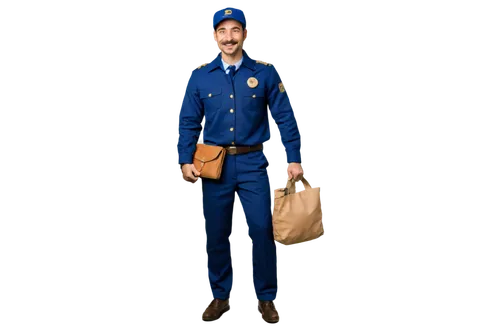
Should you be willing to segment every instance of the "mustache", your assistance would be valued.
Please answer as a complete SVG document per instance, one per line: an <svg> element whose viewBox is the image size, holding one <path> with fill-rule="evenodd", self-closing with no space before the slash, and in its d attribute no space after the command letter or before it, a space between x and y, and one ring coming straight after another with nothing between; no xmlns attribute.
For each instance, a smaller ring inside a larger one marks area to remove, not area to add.
<svg viewBox="0 0 500 333"><path fill-rule="evenodd" d="M237 44L237 41L233 40L228 41L221 43L224 45L233 44Z"/></svg>

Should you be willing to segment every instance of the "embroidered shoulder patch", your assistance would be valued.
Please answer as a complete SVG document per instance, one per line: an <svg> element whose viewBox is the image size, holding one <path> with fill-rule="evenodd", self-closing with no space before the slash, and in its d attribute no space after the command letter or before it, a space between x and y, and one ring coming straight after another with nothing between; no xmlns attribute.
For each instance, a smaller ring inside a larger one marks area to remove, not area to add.
<svg viewBox="0 0 500 333"><path fill-rule="evenodd" d="M279 89L281 93L285 92L285 90L284 86L282 82L280 82L278 86L279 86Z"/></svg>

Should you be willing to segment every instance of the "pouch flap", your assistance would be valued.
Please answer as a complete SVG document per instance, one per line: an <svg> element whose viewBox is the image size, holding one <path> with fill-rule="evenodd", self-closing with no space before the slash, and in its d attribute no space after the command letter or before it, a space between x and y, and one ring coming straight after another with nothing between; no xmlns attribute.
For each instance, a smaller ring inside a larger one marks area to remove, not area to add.
<svg viewBox="0 0 500 333"><path fill-rule="evenodd" d="M218 146L214 146L203 144L197 144L197 147L194 156L194 158L203 162L208 162L216 159L222 151L225 148Z"/></svg>

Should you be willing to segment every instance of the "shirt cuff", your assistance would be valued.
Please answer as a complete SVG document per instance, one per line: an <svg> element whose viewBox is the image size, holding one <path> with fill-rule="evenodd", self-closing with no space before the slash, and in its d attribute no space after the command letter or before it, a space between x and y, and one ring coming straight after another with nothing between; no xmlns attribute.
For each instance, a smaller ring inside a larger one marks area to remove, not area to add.
<svg viewBox="0 0 500 333"><path fill-rule="evenodd" d="M301 163L301 159L300 150L288 150L286 151L287 157L287 162L290 163L294 162L299 163Z"/></svg>
<svg viewBox="0 0 500 333"><path fill-rule="evenodd" d="M192 164L193 162L193 155L188 153L184 153L179 155L179 159L178 163L180 164L184 164L184 163L188 164Z"/></svg>

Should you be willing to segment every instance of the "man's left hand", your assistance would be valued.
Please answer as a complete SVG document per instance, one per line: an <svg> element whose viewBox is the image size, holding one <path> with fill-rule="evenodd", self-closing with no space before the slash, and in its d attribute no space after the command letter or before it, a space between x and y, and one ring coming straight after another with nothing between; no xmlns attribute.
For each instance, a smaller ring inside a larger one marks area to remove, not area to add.
<svg viewBox="0 0 500 333"><path fill-rule="evenodd" d="M289 181L292 177L295 181L301 180L303 175L303 170L300 163L294 162L290 163L289 162L288 171L287 169L288 175L288 177Z"/></svg>

